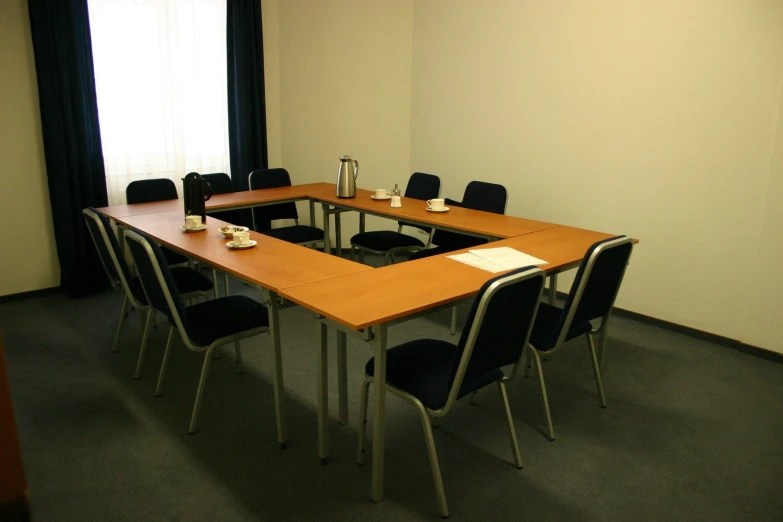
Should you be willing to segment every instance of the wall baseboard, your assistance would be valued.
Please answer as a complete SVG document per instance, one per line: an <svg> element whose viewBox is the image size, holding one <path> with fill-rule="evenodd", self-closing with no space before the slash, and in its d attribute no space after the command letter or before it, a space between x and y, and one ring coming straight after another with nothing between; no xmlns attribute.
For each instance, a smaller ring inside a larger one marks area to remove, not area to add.
<svg viewBox="0 0 783 522"><path fill-rule="evenodd" d="M743 343L737 340L685 326L617 307L613 307L613 313L618 316L631 319L646 324L658 327L731 348L744 353L763 359L783 364L783 354L763 348ZM557 292L557 298L564 301L569 295L562 292ZM548 289L545 289L544 294L548 296Z"/></svg>
<svg viewBox="0 0 783 522"><path fill-rule="evenodd" d="M0 304L20 300L31 298L38 297L60 293L61 290L59 286L58 286L49 288L42 289L0 296Z"/></svg>

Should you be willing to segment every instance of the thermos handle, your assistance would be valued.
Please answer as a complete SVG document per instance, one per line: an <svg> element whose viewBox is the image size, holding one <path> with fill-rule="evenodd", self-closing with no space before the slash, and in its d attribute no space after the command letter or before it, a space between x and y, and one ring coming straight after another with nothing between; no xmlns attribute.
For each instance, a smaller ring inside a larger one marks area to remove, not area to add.
<svg viewBox="0 0 783 522"><path fill-rule="evenodd" d="M359 167L358 160L355 160L354 158L353 163L355 163L354 177L355 179L358 177Z"/></svg>
<svg viewBox="0 0 783 522"><path fill-rule="evenodd" d="M208 181L202 179L203 189L205 197L204 196L204 201L206 201L210 199L212 194L211 191L211 186Z"/></svg>

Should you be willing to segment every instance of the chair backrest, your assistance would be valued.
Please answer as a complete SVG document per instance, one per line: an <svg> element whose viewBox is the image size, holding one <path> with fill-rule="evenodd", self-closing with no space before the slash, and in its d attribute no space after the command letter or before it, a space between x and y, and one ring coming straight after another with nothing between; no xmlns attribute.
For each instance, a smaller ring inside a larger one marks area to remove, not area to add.
<svg viewBox="0 0 783 522"><path fill-rule="evenodd" d="M600 318L606 318L610 313L619 290L633 249L633 239L625 236L619 236L597 242L588 249L575 277L568 297L563 308L558 324L558 337L556 346L563 342L572 324L578 324Z"/></svg>
<svg viewBox="0 0 783 522"><path fill-rule="evenodd" d="M419 172L415 172L410 177L403 197L417 199L425 201L431 199L436 198L440 195L441 182L438 176ZM405 222L397 222L401 226L410 226L418 228L427 232L431 231L430 227L425 227Z"/></svg>
<svg viewBox="0 0 783 522"><path fill-rule="evenodd" d="M500 214L505 214L507 199L507 189L502 185L479 181L471 181L466 187L462 201L458 202L447 198L446 205L461 207ZM458 250L487 242L476 237L438 229L433 234L433 243L444 250Z"/></svg>
<svg viewBox="0 0 783 522"><path fill-rule="evenodd" d="M146 302L139 301L142 296L136 295L131 289L130 284L131 278L130 271L119 245L118 241L112 229L108 218L91 207L86 207L83 211L85 221L111 285L115 288L122 288L134 306L146 306Z"/></svg>
<svg viewBox="0 0 783 522"><path fill-rule="evenodd" d="M126 188L126 200L128 204L146 203L151 202L178 199L178 195L175 184L171 179L165 178L158 178L156 179L149 179L133 181Z"/></svg>
<svg viewBox="0 0 783 522"><path fill-rule="evenodd" d="M159 245L146 234L136 229L126 231L127 244L136 267L147 298L151 306L158 311L166 315L172 325L178 328L184 340L188 329L187 319L183 312L184 308L181 298L169 267Z"/></svg>
<svg viewBox="0 0 783 522"><path fill-rule="evenodd" d="M232 181L228 174L224 173L210 173L208 174L201 174L202 179L206 180L210 184L211 194L223 194L235 192Z"/></svg>
<svg viewBox="0 0 783 522"><path fill-rule="evenodd" d="M546 277L542 270L534 266L527 266L490 279L481 287L472 304L459 343L452 374L451 388L445 408L449 408L458 397L458 393L463 383L471 381L487 373L505 366L519 363L523 350L529 339L539 304Z"/></svg>
<svg viewBox="0 0 783 522"><path fill-rule="evenodd" d="M505 214L507 199L507 189L502 185L493 183L478 181L471 181L466 187L462 201L462 205L467 208L500 214Z"/></svg>
<svg viewBox="0 0 783 522"><path fill-rule="evenodd" d="M211 194L224 194L236 192L235 191L231 177L225 173L208 173L200 176L209 183ZM243 225L242 211L236 210L227 210L216 212L209 212L211 217L222 220L235 225Z"/></svg>
<svg viewBox="0 0 783 522"><path fill-rule="evenodd" d="M272 205L267 205L253 208L253 217L254 229L257 231L269 230L271 227L271 222L278 219L298 219L298 214L295 202L289 202ZM289 174L285 168L275 168L273 169L262 169L254 170L249 176L248 182L250 190L263 189L291 186L291 182Z"/></svg>

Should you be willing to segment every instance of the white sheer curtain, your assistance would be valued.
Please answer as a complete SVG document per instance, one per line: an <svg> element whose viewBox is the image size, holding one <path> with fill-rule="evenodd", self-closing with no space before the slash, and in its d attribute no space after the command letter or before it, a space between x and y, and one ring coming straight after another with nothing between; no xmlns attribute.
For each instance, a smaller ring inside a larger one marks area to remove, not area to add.
<svg viewBox="0 0 783 522"><path fill-rule="evenodd" d="M181 179L189 172L229 172L226 77L226 0L88 0L100 126L110 204L125 203L125 188L130 182L140 179L167 177L172 179L181 192Z"/></svg>

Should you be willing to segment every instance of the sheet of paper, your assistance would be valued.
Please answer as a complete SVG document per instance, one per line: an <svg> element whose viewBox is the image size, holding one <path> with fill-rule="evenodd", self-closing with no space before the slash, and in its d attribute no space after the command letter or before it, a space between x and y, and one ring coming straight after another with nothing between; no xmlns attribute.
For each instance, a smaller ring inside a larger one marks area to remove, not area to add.
<svg viewBox="0 0 783 522"><path fill-rule="evenodd" d="M475 249L468 251L471 253L493 263L501 266L508 270L533 265L537 265L545 264L548 262L529 255L509 247L498 247L496 248Z"/></svg>
<svg viewBox="0 0 783 522"><path fill-rule="evenodd" d="M446 256L449 258L462 263L494 273L505 271L507 269L502 266L471 253L465 253L456 255Z"/></svg>

